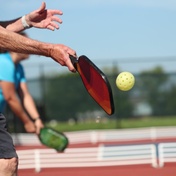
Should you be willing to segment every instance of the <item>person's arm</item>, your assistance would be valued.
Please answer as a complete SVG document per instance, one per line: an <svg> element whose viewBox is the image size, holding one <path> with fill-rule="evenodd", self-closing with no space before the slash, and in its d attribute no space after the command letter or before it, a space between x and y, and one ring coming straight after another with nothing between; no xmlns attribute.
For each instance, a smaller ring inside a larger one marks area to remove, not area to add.
<svg viewBox="0 0 176 176"><path fill-rule="evenodd" d="M58 10L50 10L46 9L46 4L43 2L40 8L34 11L33 11L26 15L13 20L5 21L0 21L0 25L5 28L11 31L15 32L19 32L27 28L31 27L47 29L52 30L59 29L59 27L58 23L61 24L62 22L62 20L58 17L55 15L61 15L63 14L62 11Z"/></svg>
<svg viewBox="0 0 176 176"><path fill-rule="evenodd" d="M5 81L1 81L1 86L3 94L4 97L6 102L7 102L11 109L14 113L15 115L21 119L24 124L24 126L27 132L34 132L36 131L34 123L32 122L26 113L23 109L23 108L18 98L15 88L14 83Z"/></svg>
<svg viewBox="0 0 176 176"><path fill-rule="evenodd" d="M63 66L67 66L70 71L74 72L76 71L72 64L70 60L69 55L74 55L72 56L76 57L76 52L70 48L64 45L60 44L56 44L46 43L31 39L10 31L0 26L0 48L7 51L12 51L22 53L32 54L41 55L48 57L50 57L54 60L59 63Z"/></svg>
<svg viewBox="0 0 176 176"><path fill-rule="evenodd" d="M69 55L76 57L76 52L70 48L64 45L60 44L56 44L46 43L31 39L10 31L0 26L0 49L2 49L8 51L12 51L20 53L34 54L38 55L42 55L47 57L51 57L54 60L59 63L63 66L67 66L70 71L75 72L77 72L76 71L72 64L70 60Z"/></svg>
<svg viewBox="0 0 176 176"><path fill-rule="evenodd" d="M21 18L18 18L18 19L7 22L0 22L0 49L8 51L12 51L22 53L41 55L48 57L50 57L54 60L59 63L63 66L67 66L70 71L75 72L77 72L76 71L72 64L70 60L69 55L76 57L76 52L70 48L64 45L60 44L54 44L41 42L27 38L16 33L14 32L20 32L20 31L25 29ZM52 30L56 28L58 29L59 27L56 22L61 23L63 21L59 18L55 16L58 15L62 15L62 12L58 10L49 10L45 9L47 4L43 3L39 9L32 12L25 16L25 22L30 26L36 27L39 28L46 28Z"/></svg>
<svg viewBox="0 0 176 176"><path fill-rule="evenodd" d="M28 88L26 82L22 82L20 83L19 94L20 98L25 109L30 116L34 121L36 128L36 133L39 134L41 128L45 127L44 126L40 117L40 115L37 110L35 103L29 91L28 92Z"/></svg>
<svg viewBox="0 0 176 176"><path fill-rule="evenodd" d="M0 21L0 25L5 28L10 30L11 27L11 31L18 32L22 31L23 29L24 31L24 28L22 24L22 23L21 19L20 21L21 17L11 20L7 21Z"/></svg>

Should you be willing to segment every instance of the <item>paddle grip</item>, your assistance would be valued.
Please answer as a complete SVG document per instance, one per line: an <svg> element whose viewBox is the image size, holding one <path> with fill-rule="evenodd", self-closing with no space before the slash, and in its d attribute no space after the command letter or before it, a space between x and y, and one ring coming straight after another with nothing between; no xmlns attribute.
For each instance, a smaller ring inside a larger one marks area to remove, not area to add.
<svg viewBox="0 0 176 176"><path fill-rule="evenodd" d="M77 70L78 59L75 57L71 55L69 55L71 61L75 69Z"/></svg>

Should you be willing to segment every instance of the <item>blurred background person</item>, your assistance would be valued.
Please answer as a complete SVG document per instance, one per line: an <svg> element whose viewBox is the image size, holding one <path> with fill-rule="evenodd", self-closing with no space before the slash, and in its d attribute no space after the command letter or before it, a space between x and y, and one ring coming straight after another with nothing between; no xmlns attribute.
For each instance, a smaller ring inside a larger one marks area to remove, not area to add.
<svg viewBox="0 0 176 176"><path fill-rule="evenodd" d="M19 117L24 124L24 127L27 132L31 132L34 133L39 134L41 128L44 126L41 119L36 107L35 103L28 89L25 76L24 70L22 65L20 62L27 59L30 56L27 54L13 52L9 52L5 51L0 53L0 112L4 112L6 105L8 104L10 108L17 117ZM20 34L26 37L28 36L24 33L22 33Z"/></svg>

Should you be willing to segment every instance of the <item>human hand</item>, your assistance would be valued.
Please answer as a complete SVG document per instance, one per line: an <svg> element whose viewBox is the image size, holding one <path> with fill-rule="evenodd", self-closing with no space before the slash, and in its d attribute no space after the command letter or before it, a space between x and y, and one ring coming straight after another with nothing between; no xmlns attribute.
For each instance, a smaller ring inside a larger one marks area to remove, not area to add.
<svg viewBox="0 0 176 176"><path fill-rule="evenodd" d="M36 131L35 131L37 135L39 135L41 128L45 127L44 126L41 120L42 119L37 119L35 122Z"/></svg>
<svg viewBox="0 0 176 176"><path fill-rule="evenodd" d="M34 124L31 120L28 121L24 123L24 127L26 131L26 132L31 133L35 133L36 129L35 125Z"/></svg>
<svg viewBox="0 0 176 176"><path fill-rule="evenodd" d="M57 15L61 15L63 14L62 11L58 10L50 10L46 9L46 3L44 2L42 2L42 4L40 8L26 15L26 20L27 24L30 24L28 25L33 27L40 28L44 28L54 31L55 29L59 29L59 25L56 22L60 23L61 25L62 21L59 17L55 16Z"/></svg>
<svg viewBox="0 0 176 176"><path fill-rule="evenodd" d="M48 51L50 52L49 55L54 60L59 63L63 66L67 66L70 71L75 72L76 72L76 71L69 57L71 55L75 57L77 57L76 54L76 52L72 49L62 44L53 44L50 50Z"/></svg>

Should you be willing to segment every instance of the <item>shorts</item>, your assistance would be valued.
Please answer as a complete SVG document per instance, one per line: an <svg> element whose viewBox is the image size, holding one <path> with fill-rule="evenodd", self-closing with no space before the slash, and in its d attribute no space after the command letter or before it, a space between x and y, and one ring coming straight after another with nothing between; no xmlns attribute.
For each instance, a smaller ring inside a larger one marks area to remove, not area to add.
<svg viewBox="0 0 176 176"><path fill-rule="evenodd" d="M1 113L0 114L0 159L6 159L15 158L13 157L18 158L13 142L12 138L8 131L7 130L6 120L5 116Z"/></svg>

